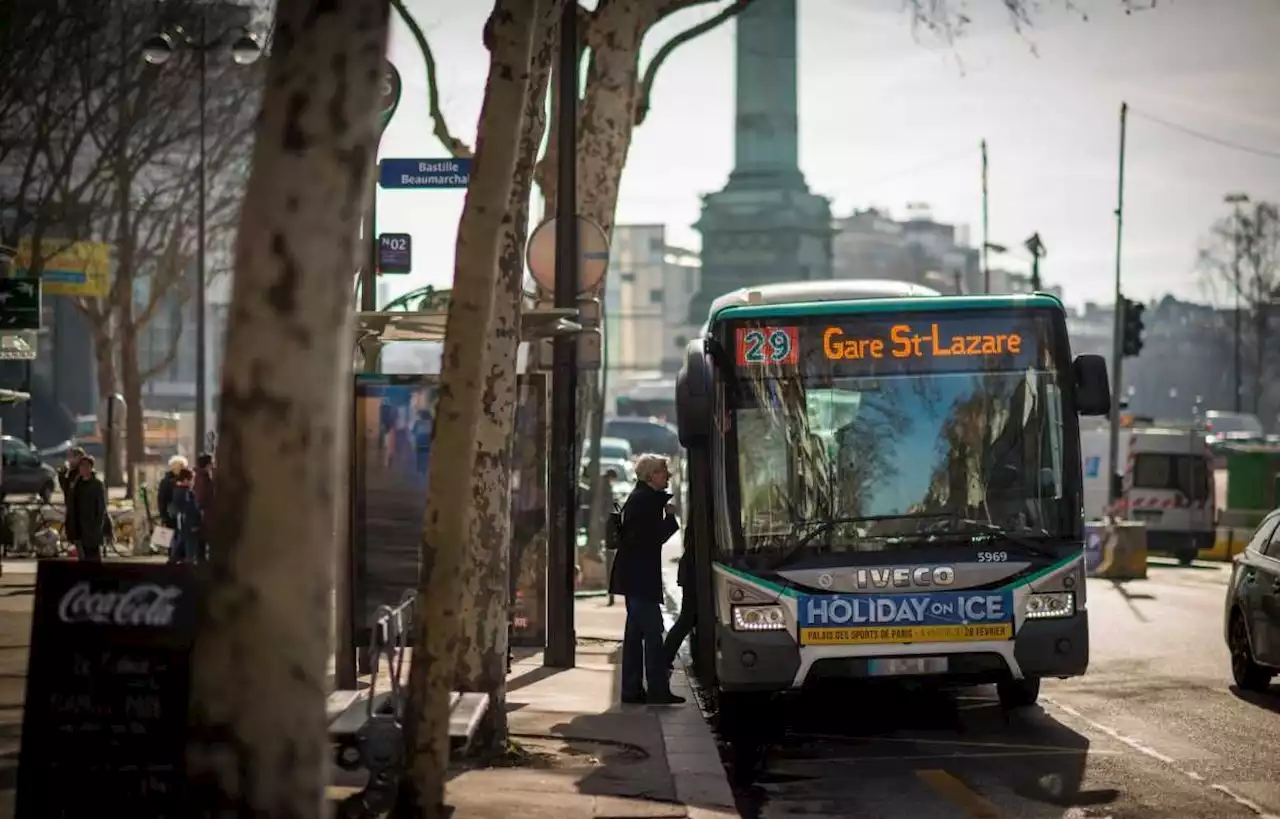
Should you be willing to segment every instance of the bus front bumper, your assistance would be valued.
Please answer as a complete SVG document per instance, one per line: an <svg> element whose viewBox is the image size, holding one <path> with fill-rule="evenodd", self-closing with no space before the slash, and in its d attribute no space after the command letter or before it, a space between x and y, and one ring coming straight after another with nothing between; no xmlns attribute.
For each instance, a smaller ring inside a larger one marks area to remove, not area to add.
<svg viewBox="0 0 1280 819"><path fill-rule="evenodd" d="M867 661L875 657L949 656L951 669L940 678L959 683L986 684L1014 678L1061 678L1084 675L1089 663L1089 640L1087 612L1082 611L1069 618L1025 621L1014 640L995 642L800 647L788 632L736 632L724 627L718 629L716 662L719 688L726 691L785 691L800 688L813 680L837 678L852 679L871 678Z"/></svg>

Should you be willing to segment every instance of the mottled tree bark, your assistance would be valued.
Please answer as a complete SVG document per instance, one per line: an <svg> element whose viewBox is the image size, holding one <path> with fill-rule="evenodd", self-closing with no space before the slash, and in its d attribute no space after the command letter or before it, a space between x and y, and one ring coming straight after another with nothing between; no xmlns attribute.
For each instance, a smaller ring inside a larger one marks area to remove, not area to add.
<svg viewBox="0 0 1280 819"><path fill-rule="evenodd" d="M236 250L236 269L221 385L219 511L212 524L212 589L203 605L193 656L189 765L197 816L299 819L323 816L329 747L324 715L336 535L332 510L343 498L352 337L351 283L362 206L371 189L378 103L389 8L385 0L279 0L270 66Z"/></svg>
<svg viewBox="0 0 1280 819"><path fill-rule="evenodd" d="M533 170L545 128L547 88L551 62L556 50L556 4L547 4L538 20L517 158L502 237L491 325L484 344L483 409L477 427L471 475L473 506L470 510L463 592L460 608L456 686L460 690L485 692L491 700L472 747L481 755L501 753L507 737L505 694L509 607L509 572L518 570L510 565L512 436L515 422L517 390L517 361L523 293L524 261Z"/></svg>
<svg viewBox="0 0 1280 819"><path fill-rule="evenodd" d="M649 97L658 68L676 48L725 23L752 0L738 0L666 42L641 75L640 52L646 34L666 17L700 4L694 0L673 0L657 4L648 0L606 0L590 12L584 11L584 51L589 54L583 95L579 103L577 142L578 213L600 224L608 236L612 232L622 174L635 130L649 112ZM579 389L579 402L592 424L578 424L578 452L589 439L591 459L587 467L591 508L588 530L592 545L598 541L602 529L604 505L611 500L604 495L598 459L605 399L602 379L587 372ZM535 178L544 201L544 216L553 215L557 195L555 170L559 152L559 137L553 123L546 153L535 169ZM553 93L553 113L559 101Z"/></svg>
<svg viewBox="0 0 1280 819"><path fill-rule="evenodd" d="M100 326L91 328L96 369L97 391L100 404L110 395L117 390L118 383L117 374L116 355L117 351L110 327L104 326Z"/></svg>
<svg viewBox="0 0 1280 819"><path fill-rule="evenodd" d="M461 593L473 508L485 508L484 489L465 479L475 468L476 439L487 408L485 400L487 364L483 356L488 336L492 330L503 235L513 219L508 207L521 143L521 120L529 87L531 50L538 25L540 0L497 0L485 33L490 52L490 69L479 123L474 167L458 231L455 273L447 323L429 477L430 491L421 547L421 585L417 598L409 692L410 712L404 728L411 769L401 784L395 816L429 819L445 815L444 781L449 755L449 697L457 657Z"/></svg>

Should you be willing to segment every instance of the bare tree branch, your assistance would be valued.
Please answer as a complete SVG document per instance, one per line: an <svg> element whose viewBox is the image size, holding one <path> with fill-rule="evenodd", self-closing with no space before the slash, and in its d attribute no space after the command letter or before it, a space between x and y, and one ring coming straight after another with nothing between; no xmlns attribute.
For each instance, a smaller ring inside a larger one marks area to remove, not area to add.
<svg viewBox="0 0 1280 819"><path fill-rule="evenodd" d="M177 358L180 347L180 342L185 326L183 310L175 311L176 319L171 327L169 343L165 346L166 352L160 359L142 371L140 379L142 384L146 384L166 371L173 365Z"/></svg>
<svg viewBox="0 0 1280 819"><path fill-rule="evenodd" d="M677 35L663 45L650 61L642 76L639 93L637 98L634 123L638 125L643 123L650 109L652 89L658 70L676 49L685 44L716 28L735 16L750 4L754 0L736 0L713 16ZM695 0L695 2L673 2L666 4L668 11L659 11L659 19L672 12L702 4L702 0Z"/></svg>
<svg viewBox="0 0 1280 819"><path fill-rule="evenodd" d="M428 88L428 100L429 112L433 125L433 133L452 156L460 158L473 157L473 150L466 143L453 135L448 126L440 104L436 61L425 34L413 16L409 13L402 0L392 0L392 6L405 22L419 47L425 63Z"/></svg>
<svg viewBox="0 0 1280 819"><path fill-rule="evenodd" d="M1279 362L1267 354L1275 345L1274 336L1280 329L1275 326L1274 317L1280 316L1280 206L1271 202L1259 202L1239 209L1214 223L1199 251L1198 262L1203 282L1218 304L1236 305L1239 311L1239 328L1233 321L1230 328L1224 325L1219 328L1219 336L1224 343L1228 336L1236 336L1242 353L1242 369L1251 385L1253 411L1257 413L1265 401Z"/></svg>

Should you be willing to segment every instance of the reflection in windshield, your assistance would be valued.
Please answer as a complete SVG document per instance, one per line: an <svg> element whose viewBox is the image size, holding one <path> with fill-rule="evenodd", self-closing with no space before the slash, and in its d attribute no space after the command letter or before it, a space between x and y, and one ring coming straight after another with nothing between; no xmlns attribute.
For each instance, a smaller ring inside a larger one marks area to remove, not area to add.
<svg viewBox="0 0 1280 819"><path fill-rule="evenodd" d="M835 526L829 535L815 539L815 546L841 550L886 548L865 540L950 528L949 520L975 519L1012 529L1056 528L1063 494L1060 403L1053 373L1031 370L1024 372L941 373L873 378L835 378L809 383L799 377L740 380L731 426L737 443L744 543L748 552L792 542L802 523L848 517L941 514L942 518L893 520Z"/></svg>

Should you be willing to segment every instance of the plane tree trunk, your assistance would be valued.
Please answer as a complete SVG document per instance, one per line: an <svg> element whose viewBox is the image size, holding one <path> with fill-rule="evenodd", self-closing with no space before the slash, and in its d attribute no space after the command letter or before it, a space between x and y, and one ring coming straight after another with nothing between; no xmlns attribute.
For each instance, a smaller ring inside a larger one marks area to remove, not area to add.
<svg viewBox="0 0 1280 819"><path fill-rule="evenodd" d="M496 332L511 333L511 320L499 327L494 320L503 256L503 239L514 219L509 207L523 136L522 120L530 82L532 48L539 25L541 0L497 0L484 34L491 61L479 123L475 162L458 231L455 273L447 322L429 476L430 490L421 546L420 585L417 597L405 737L410 769L402 781L394 816L416 819L445 817L444 783L449 757L449 693L455 677L464 583L470 583L466 597L475 592L481 581L468 579L465 569L474 520L493 517L490 497L494 471L483 481L463 479L477 471L477 449L492 453L492 429L482 417L499 408L486 400L493 363L484 359L488 337ZM483 426L487 440L476 444Z"/></svg>
<svg viewBox="0 0 1280 819"><path fill-rule="evenodd" d="M335 510L345 501L348 385L353 339L350 276L356 265L360 216L372 182L379 89L386 43L388 6L385 0L278 0L271 58L236 250L236 266L221 387L219 509L211 524L211 589L201 608L192 660L190 776L199 816L269 816L278 819L318 819L323 813L330 747L324 720L337 528Z"/></svg>
<svg viewBox="0 0 1280 819"><path fill-rule="evenodd" d="M511 472L517 389L517 354L520 338L524 267L533 168L545 127L545 103L551 62L556 50L556 16L543 9L538 23L515 170L501 240L491 329L484 342L483 410L478 420L471 482L474 501L468 531L463 592L460 608L456 684L460 690L485 692L491 700L472 747L481 755L494 755L503 751L507 738L505 694L509 612L509 572L517 569L511 566Z"/></svg>

